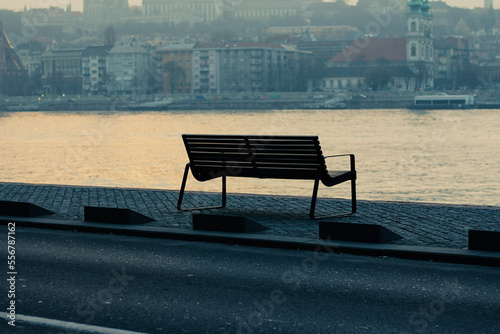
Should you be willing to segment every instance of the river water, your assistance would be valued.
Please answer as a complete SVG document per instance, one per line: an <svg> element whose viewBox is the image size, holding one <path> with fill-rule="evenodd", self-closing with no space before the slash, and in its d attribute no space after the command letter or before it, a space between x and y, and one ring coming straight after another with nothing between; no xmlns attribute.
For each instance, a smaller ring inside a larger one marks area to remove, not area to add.
<svg viewBox="0 0 500 334"><path fill-rule="evenodd" d="M178 111L130 113L101 112L79 113L16 112L0 114L0 182L7 182L148 188L175 190L179 188L187 158L181 137L182 133L279 135L318 135L325 155L352 153L356 155L358 178L358 199L485 205L500 205L500 110L450 110L414 111L402 110L356 110ZM311 196L313 181L264 180L230 178L227 192ZM320 187L320 196L349 198L349 187L347 183L333 188ZM190 177L187 190L219 191L220 179L200 184ZM328 158L328 169L348 169L348 160Z"/></svg>

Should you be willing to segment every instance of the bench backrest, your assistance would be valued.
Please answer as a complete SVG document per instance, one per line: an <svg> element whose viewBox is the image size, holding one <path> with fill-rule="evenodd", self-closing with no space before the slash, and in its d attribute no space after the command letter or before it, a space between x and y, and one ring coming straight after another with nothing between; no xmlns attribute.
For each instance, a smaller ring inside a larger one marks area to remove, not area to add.
<svg viewBox="0 0 500 334"><path fill-rule="evenodd" d="M222 176L291 179L315 179L319 172L326 171L325 162L317 136L254 136L232 135L186 135L182 135L190 162L192 171L195 178L200 181L204 181Z"/></svg>

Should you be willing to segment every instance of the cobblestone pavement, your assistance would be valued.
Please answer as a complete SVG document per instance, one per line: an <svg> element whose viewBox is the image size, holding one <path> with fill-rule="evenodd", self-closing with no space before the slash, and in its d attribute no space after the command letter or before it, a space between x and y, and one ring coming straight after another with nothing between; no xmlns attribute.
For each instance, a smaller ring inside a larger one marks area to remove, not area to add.
<svg viewBox="0 0 500 334"><path fill-rule="evenodd" d="M358 213L351 216L327 219L329 221L348 222L381 225L404 237L391 243L397 244L457 248L467 248L467 234L469 229L500 231L500 207L490 207L374 201L358 200ZM32 203L56 213L50 218L68 220L83 221L84 206L95 206L115 208L127 208L138 212L156 220L146 225L186 229L192 229L192 213L176 210L178 190L161 190L47 185L8 183L0 183L0 200L26 202ZM308 216L310 203L310 197L254 195L244 194L228 194L226 209L206 210L202 212L246 217L259 223L269 229L258 233L264 234L297 237L318 238L318 221L310 220ZM350 201L343 199L319 198L317 205L317 215L340 213L349 211ZM186 192L183 206L207 206L220 204L220 194L208 193L192 193Z"/></svg>

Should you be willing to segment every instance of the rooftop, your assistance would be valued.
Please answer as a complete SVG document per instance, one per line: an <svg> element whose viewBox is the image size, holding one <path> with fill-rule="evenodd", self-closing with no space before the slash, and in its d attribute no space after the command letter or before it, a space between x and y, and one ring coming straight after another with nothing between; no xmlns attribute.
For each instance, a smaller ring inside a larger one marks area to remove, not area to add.
<svg viewBox="0 0 500 334"><path fill-rule="evenodd" d="M367 62L394 61L406 61L406 38L374 38L361 41L359 40L353 42L339 54L331 58L328 62L331 63Z"/></svg>

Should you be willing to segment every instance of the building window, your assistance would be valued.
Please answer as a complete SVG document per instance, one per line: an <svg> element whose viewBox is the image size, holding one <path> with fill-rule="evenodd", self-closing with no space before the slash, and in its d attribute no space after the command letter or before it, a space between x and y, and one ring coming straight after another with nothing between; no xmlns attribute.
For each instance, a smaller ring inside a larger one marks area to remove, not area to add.
<svg viewBox="0 0 500 334"><path fill-rule="evenodd" d="M412 21L414 22L411 22L411 32L416 32L417 28L417 26L416 22Z"/></svg>
<svg viewBox="0 0 500 334"><path fill-rule="evenodd" d="M417 48L414 46L412 46L411 49L411 56L414 57L416 56Z"/></svg>

